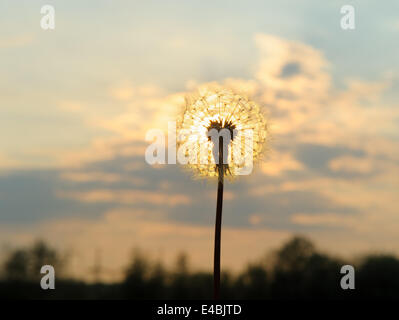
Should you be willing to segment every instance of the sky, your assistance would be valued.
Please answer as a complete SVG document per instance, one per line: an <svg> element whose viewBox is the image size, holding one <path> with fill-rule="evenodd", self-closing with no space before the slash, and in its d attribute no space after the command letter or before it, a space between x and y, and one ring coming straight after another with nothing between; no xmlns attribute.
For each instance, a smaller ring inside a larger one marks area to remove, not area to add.
<svg viewBox="0 0 399 320"><path fill-rule="evenodd" d="M64 1L0 0L0 243L5 251L41 238L58 248L72 253L70 267L74 276L89 279L89 270L99 255L106 271L103 280L116 281L129 260L132 248L142 248L153 258L172 263L180 251L188 252L193 268L211 270L216 190L214 182L195 180L177 164L151 166L145 162L144 154L149 142L145 141L146 132L153 128L167 131L167 122L174 120L181 110L186 95L201 86L217 83L245 92L261 105L270 123L270 136L264 158L256 166L252 175L226 184L222 236L222 267L236 270L280 245L294 234L306 235L325 251L343 256L355 256L370 252L399 253L399 205L397 201L399 186L399 38L399 3L395 1L233 1ZM40 26L42 5L52 5L55 9L55 30L43 30ZM348 4L355 8L355 30L343 30L340 25L342 6Z"/></svg>

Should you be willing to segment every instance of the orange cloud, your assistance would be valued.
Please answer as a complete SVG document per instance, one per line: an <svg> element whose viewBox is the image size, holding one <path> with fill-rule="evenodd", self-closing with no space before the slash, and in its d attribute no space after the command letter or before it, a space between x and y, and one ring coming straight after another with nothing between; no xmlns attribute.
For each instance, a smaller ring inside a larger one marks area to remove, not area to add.
<svg viewBox="0 0 399 320"><path fill-rule="evenodd" d="M286 152L284 153L276 151L273 151L269 156L268 160L261 163L261 170L264 174L272 176L277 176L281 174L286 171L294 171L303 169L303 165L295 159L290 153Z"/></svg>
<svg viewBox="0 0 399 320"><path fill-rule="evenodd" d="M316 214L297 213L291 217L291 221L296 224L308 226L325 226L346 227L354 227L358 223L359 217L347 215L330 213Z"/></svg>
<svg viewBox="0 0 399 320"><path fill-rule="evenodd" d="M336 158L330 161L329 166L333 171L337 171L353 173L353 172L358 173L369 173L374 169L375 165L372 160L373 159L362 157L344 156L342 157Z"/></svg>
<svg viewBox="0 0 399 320"><path fill-rule="evenodd" d="M57 196L66 198L70 198L78 201L90 203L103 202L112 202L124 204L143 203L149 203L159 205L175 206L180 205L186 205L191 203L190 199L187 195L175 194L159 193L155 191L152 192L139 190L117 190L97 189L99 190L94 190L78 192L58 192Z"/></svg>

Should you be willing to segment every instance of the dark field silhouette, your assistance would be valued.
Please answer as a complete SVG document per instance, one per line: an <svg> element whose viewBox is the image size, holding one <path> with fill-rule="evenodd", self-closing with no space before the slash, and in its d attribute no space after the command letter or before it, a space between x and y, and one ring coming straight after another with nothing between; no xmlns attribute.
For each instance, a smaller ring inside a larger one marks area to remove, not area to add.
<svg viewBox="0 0 399 320"><path fill-rule="evenodd" d="M399 294L399 259L390 255L369 255L355 261L345 261L328 255L318 251L310 240L298 236L293 238L276 251L267 254L264 258L250 264L242 272L235 274L228 272L222 273L221 284L221 298L226 299L348 299L371 298L397 298ZM130 264L126 270L124 279L121 283L107 284L98 282L94 284L68 279L64 272L67 267L67 259L41 241L27 249L18 249L10 252L2 267L2 277L0 283L0 298L19 299L211 299L213 295L213 280L211 272L195 272L190 270L187 256L183 254L179 255L174 268L166 269L162 262L154 262L149 259L139 250L135 250ZM41 290L40 285L40 267L45 264L53 265L56 269L56 290ZM341 267L346 264L354 265L355 271L355 290L342 290L340 283L343 276L340 272Z"/></svg>

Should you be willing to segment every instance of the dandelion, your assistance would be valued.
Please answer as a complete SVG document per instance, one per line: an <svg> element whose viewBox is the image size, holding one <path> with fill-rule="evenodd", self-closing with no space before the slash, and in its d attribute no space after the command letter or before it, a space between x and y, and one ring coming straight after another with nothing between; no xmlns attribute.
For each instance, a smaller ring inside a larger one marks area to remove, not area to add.
<svg viewBox="0 0 399 320"><path fill-rule="evenodd" d="M245 170L250 164L250 171L252 171L253 162L260 158L267 135L267 129L266 120L258 105L246 97L226 88L206 88L200 90L197 94L186 99L186 105L183 113L178 121L178 127L177 134L179 146L180 157L184 158L182 162L198 176L208 178L217 178L218 182L215 230L214 257L214 298L218 300L220 289L220 256L222 212L224 177L232 177L249 173Z"/></svg>

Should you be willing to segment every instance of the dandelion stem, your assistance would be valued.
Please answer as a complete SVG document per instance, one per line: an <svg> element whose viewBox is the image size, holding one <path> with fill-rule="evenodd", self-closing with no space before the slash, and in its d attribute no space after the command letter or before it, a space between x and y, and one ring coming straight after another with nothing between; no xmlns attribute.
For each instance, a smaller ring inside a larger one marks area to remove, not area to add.
<svg viewBox="0 0 399 320"><path fill-rule="evenodd" d="M219 138L219 147L218 178L217 200L216 213L215 232L214 251L214 298L215 300L219 299L220 295L220 263L221 241L221 232L222 216L223 194L224 175L223 156L223 138L221 135Z"/></svg>

